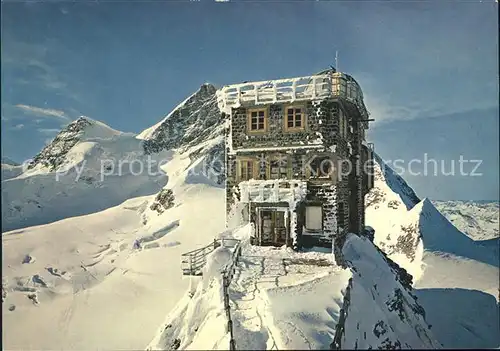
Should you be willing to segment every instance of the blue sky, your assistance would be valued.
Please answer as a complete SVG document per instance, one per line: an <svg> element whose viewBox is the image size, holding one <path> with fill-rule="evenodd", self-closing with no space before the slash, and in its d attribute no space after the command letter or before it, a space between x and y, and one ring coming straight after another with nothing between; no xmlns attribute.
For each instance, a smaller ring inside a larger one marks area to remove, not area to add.
<svg viewBox="0 0 500 351"><path fill-rule="evenodd" d="M104 122L116 129L129 132L138 132L154 124L203 83L210 82L218 86L236 82L306 75L323 69L334 63L335 51L339 51L339 69L355 76L363 89L367 106L375 120L368 135L383 158L387 160L420 158L424 155L450 163L460 158L484 160L478 170L483 176L404 176L421 197L448 199L498 199L498 29L497 5L494 1L472 2L330 2L302 1L268 2L233 1L227 3L201 2L62 2L24 3L2 2L2 154L18 161L33 157L60 128L81 114Z"/></svg>

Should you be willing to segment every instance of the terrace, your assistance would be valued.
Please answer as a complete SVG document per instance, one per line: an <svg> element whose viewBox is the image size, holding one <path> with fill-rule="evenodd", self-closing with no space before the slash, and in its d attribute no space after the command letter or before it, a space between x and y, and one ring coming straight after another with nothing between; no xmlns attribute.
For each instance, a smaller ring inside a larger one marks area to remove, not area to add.
<svg viewBox="0 0 500 351"><path fill-rule="evenodd" d="M250 106L277 103L289 103L298 101L315 100L319 100L327 98L341 98L353 103L358 107L359 111L364 119L368 119L368 113L364 104L362 91L357 82L350 76L340 72L330 72L310 76L266 81L248 82L230 85L222 87L217 93L218 105L220 110L230 114L230 109L242 106Z"/></svg>

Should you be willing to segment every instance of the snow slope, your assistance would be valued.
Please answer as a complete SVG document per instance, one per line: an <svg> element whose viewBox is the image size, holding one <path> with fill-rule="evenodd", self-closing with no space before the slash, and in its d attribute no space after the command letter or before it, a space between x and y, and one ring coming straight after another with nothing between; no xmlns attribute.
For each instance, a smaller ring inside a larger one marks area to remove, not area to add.
<svg viewBox="0 0 500 351"><path fill-rule="evenodd" d="M499 237L499 222L500 210L498 202L485 202L463 201L444 201L432 200L435 206L452 224L465 234L477 241L496 239Z"/></svg>
<svg viewBox="0 0 500 351"><path fill-rule="evenodd" d="M469 238L450 223L434 206L428 199L420 200L406 183L377 157L375 168L375 186L366 198L366 223L375 229L375 243L403 268L413 275L418 297L423 296L422 304L429 313L428 320L437 329L436 336L445 347L500 347L498 296L499 281L498 250L492 246L484 245ZM473 305L469 301L481 301ZM460 338L453 337L460 334Z"/></svg>

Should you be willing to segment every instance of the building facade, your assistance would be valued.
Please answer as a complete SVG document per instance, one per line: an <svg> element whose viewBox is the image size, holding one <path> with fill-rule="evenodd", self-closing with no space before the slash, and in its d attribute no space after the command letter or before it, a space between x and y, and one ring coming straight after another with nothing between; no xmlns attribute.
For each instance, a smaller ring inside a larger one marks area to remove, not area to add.
<svg viewBox="0 0 500 351"><path fill-rule="evenodd" d="M373 178L370 169L373 156L373 146L365 142L365 134L368 127L368 113L364 105L362 92L357 82L349 75L330 69L311 76L260 82L252 82L227 86L218 91L218 104L227 121L226 150L226 187L227 221L230 226L251 222L254 226L254 236L251 241L256 245L292 246L296 249L311 246L332 246L332 241L341 238L348 232L359 233L364 230L364 196L373 186Z"/></svg>

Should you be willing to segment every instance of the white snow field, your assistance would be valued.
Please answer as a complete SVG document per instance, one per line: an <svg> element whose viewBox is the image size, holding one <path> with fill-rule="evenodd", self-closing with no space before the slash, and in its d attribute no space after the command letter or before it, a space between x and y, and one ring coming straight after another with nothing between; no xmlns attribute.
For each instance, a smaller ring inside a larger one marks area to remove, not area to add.
<svg viewBox="0 0 500 351"><path fill-rule="evenodd" d="M182 277L180 254L206 245L219 235L241 238L245 246L229 290L236 348L314 349L328 348L336 334L341 348L392 347L430 348L439 346L435 339L445 347L499 347L498 308L498 249L493 242L475 242L459 231L440 214L428 200L421 201L400 177L379 166L374 188L367 197L367 224L376 229L375 243L395 261L414 276L414 291L405 290L396 271L367 239L350 235L343 250L351 269L342 269L334 265L329 250L297 253L284 248L252 247L245 244L249 228L225 232L225 194L223 180L212 172L200 172L208 166L222 171L210 162L224 159L223 131L213 86L205 84L160 122L137 136L120 132L87 118L79 119L66 128L34 158L31 168L12 165L2 170L2 343L6 350L62 349L69 350L112 349L228 349L229 339L222 295L220 271L227 262L230 253L222 248L215 250L202 278ZM149 174L134 175L125 164L119 177L101 168L101 160L145 160L149 157L164 163ZM429 333L418 303L425 308L425 320L433 326Z"/></svg>
<svg viewBox="0 0 500 351"><path fill-rule="evenodd" d="M3 254L2 276L3 290L7 295L3 305L3 344L6 349L142 349L149 343L165 316L184 295L189 286L189 280L182 277L180 266L180 254L203 245L216 233L224 230L224 217L217 214L224 212L223 189L203 184L181 184L174 189L176 205L159 216L151 212L147 225L143 225L143 216L154 196L139 197L128 200L118 206L93 214L65 219L54 223L9 232L2 234ZM142 249L132 248L136 239L142 242ZM36 294L38 305L28 298L32 294ZM28 255L32 258L32 263L23 263Z"/></svg>

